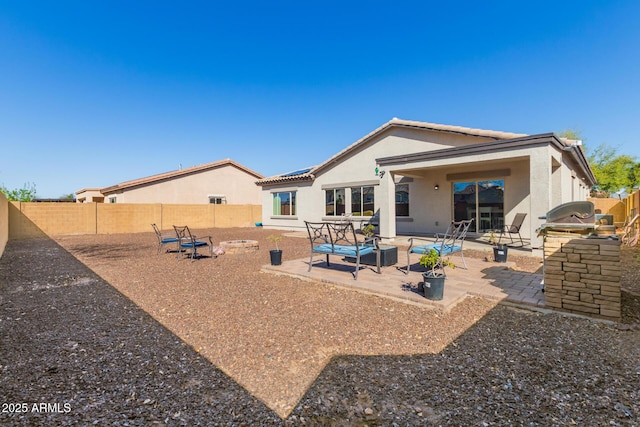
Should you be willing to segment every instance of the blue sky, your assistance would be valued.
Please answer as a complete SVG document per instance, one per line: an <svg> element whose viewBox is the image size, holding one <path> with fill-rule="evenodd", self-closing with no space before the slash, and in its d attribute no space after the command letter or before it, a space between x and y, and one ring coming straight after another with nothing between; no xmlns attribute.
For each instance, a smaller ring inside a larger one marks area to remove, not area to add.
<svg viewBox="0 0 640 427"><path fill-rule="evenodd" d="M394 117L406 119L531 134L577 129L589 149L605 143L640 160L640 1L503 1L411 2L287 1L259 2L73 1L0 1L0 184L12 189L34 182L39 198L59 197L86 187L100 187L185 167L230 158L267 176L318 164Z"/></svg>

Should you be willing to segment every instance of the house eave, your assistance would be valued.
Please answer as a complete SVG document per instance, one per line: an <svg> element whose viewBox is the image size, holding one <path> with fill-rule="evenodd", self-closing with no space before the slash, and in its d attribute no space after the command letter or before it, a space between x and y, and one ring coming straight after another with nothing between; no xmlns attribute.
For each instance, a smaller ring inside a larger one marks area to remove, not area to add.
<svg viewBox="0 0 640 427"><path fill-rule="evenodd" d="M375 159L380 166L388 166L408 164L417 162L476 155L481 154L492 153L544 146L551 146L560 151L570 151L573 158L582 170L591 187L596 181L582 150L578 147L567 150L568 146L553 133L544 133L535 135L525 136L504 140L498 140L483 142L475 144L423 152L384 157Z"/></svg>

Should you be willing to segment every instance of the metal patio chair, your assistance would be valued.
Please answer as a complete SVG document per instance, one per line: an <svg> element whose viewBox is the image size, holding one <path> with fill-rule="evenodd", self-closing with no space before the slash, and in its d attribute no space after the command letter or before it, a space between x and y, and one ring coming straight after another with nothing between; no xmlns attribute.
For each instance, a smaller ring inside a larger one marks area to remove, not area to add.
<svg viewBox="0 0 640 427"><path fill-rule="evenodd" d="M527 213L517 213L515 216L513 221L511 225L506 225L500 229L500 235L498 241L499 244L504 234L508 234L511 240L512 245L513 243L513 239L512 235L517 234L520 239L522 245L524 248L524 243L520 233L520 230L527 215Z"/></svg>
<svg viewBox="0 0 640 427"><path fill-rule="evenodd" d="M439 257L450 255L454 253L460 253L464 268L468 269L464 258L463 249L464 241L473 219L470 220L452 221L444 234L435 234L436 242L414 246L414 244L420 241L431 241L424 238L417 237L413 237L408 240L410 244L407 250L407 267L404 273L407 274L410 272L410 257L411 253L424 254L428 253L432 248L438 253Z"/></svg>
<svg viewBox="0 0 640 427"><path fill-rule="evenodd" d="M169 244L175 244L177 250L179 251L179 247L177 243L178 243L179 239L174 235L170 236L162 233L154 222L151 225L156 235L158 242L157 253L159 254L164 246L164 245ZM169 252L168 248L165 252Z"/></svg>
<svg viewBox="0 0 640 427"><path fill-rule="evenodd" d="M211 236L203 236L196 238L191 232L188 226L173 226L176 232L176 236L179 241L179 248L186 251L186 254L192 261L198 259L198 254L197 252L198 248L208 247L210 259L214 257L213 250L213 241ZM181 251L178 251L177 257L178 259Z"/></svg>

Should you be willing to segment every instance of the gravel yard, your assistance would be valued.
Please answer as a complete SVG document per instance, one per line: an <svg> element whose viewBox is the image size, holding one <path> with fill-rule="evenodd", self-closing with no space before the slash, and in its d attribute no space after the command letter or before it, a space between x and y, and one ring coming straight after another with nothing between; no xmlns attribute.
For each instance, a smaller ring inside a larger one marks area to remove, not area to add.
<svg viewBox="0 0 640 427"><path fill-rule="evenodd" d="M260 272L261 265L269 263L269 231L256 228L231 229L197 230L197 235L212 233L215 241L249 239L258 240L261 249L253 254L225 254L216 259L176 260L174 254L157 255L154 234L72 236L49 240L10 241L0 263L0 394L3 398L0 424L7 425L369 425L540 425L640 425L640 249L623 249L623 319L620 325L510 308L470 297L447 314L331 286ZM308 257L308 239L285 237L280 244L286 260ZM534 271L540 268L539 259L510 256L520 270ZM469 251L468 256L485 257L481 251Z"/></svg>

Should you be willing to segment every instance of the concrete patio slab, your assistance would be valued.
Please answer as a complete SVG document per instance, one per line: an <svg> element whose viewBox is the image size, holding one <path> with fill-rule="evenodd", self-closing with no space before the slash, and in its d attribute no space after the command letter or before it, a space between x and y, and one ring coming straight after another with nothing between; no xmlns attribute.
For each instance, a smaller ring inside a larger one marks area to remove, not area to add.
<svg viewBox="0 0 640 427"><path fill-rule="evenodd" d="M541 274L530 273L513 270L513 263L499 263L473 258L466 258L467 268L446 268L447 279L445 285L443 299L438 301L427 299L418 289L419 283L423 281L422 276L423 269L418 265L419 255L412 254L412 271L408 274L404 273L405 266L401 264L381 268L381 274L375 273L375 267L361 266L356 281L353 277L355 265L333 256L328 267L325 258L316 257L309 272L309 258L285 261L279 266L265 265L261 268L263 272L293 276L311 282L317 282L377 295L406 303L430 307L447 312L469 295L497 301L507 301L512 304L544 308L544 297Z"/></svg>

